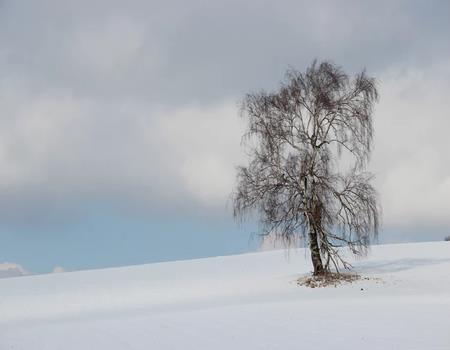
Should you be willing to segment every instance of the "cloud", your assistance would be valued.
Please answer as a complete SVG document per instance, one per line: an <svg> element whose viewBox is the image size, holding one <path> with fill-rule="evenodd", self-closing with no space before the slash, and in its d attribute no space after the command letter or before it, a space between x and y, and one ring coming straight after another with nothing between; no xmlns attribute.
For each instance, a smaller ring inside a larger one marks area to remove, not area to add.
<svg viewBox="0 0 450 350"><path fill-rule="evenodd" d="M10 118L3 118L0 122L0 190L5 194L0 200L3 222L23 222L29 219L31 223L47 215L62 216L73 211L84 202L110 201L148 209L182 207L189 201L189 206L222 208L234 181L234 167L240 158L240 137L243 128L242 121L237 116L235 103L227 103L211 106L191 106L183 108L156 108L144 102L117 101L106 104L98 100L81 98L62 92L30 96L27 91L19 90L14 91L4 86L3 91L11 97L0 108L11 111Z"/></svg>
<svg viewBox="0 0 450 350"><path fill-rule="evenodd" d="M25 270L22 266L18 264L5 262L6 263L0 263L0 278L18 277L19 276L27 275L30 273L29 272Z"/></svg>
<svg viewBox="0 0 450 350"><path fill-rule="evenodd" d="M435 2L433 6L419 2L385 1L374 3L348 1L347 6L331 1L310 2L298 1L265 2L255 1L240 2L235 0L225 3L206 3L202 0L191 1L188 6L182 1L130 1L126 4L116 1L95 0L66 4L56 1L42 1L38 3L2 2L0 33L4 71L22 78L38 90L47 88L70 89L75 95L109 98L141 98L154 103L174 106L194 102L203 103L219 103L226 99L235 98L248 90L275 86L288 65L303 68L315 57L332 59L353 70L366 66L372 71L384 70L387 65L401 61L423 63L448 53L450 47L446 35L449 26L446 16L449 9L448 1Z"/></svg>
<svg viewBox="0 0 450 350"><path fill-rule="evenodd" d="M180 187L186 189L188 194L200 202L207 205L222 204L229 194L234 182L234 168L243 157L240 148L240 141L244 128L243 120L238 119L235 103L226 103L221 105L201 109L190 107L159 117L156 129L159 136L157 144L162 146L167 152L168 160L174 160L177 167L172 173L179 175Z"/></svg>
<svg viewBox="0 0 450 350"><path fill-rule="evenodd" d="M55 266L52 271L52 273L62 273L67 271L62 267L60 266Z"/></svg>
<svg viewBox="0 0 450 350"><path fill-rule="evenodd" d="M106 203L127 210L149 213L185 213L198 212L230 216L225 207L234 182L234 167L244 159L239 144L244 124L237 116L236 103L250 90L271 89L277 86L288 65L303 70L315 57L332 59L350 72L365 67L380 80L381 100L376 113L376 143L372 167L376 173L387 225L410 225L419 223L437 223L450 226L446 213L450 209L447 147L449 75L448 59L450 55L448 2L435 2L434 6L403 1L375 3L348 2L346 6L330 1L310 3L296 1L211 3L198 0L186 5L183 1L127 2L97 0L66 3L47 1L29 3L2 1L0 16L0 177L0 221L6 225L30 225L74 218L92 203Z"/></svg>
<svg viewBox="0 0 450 350"><path fill-rule="evenodd" d="M385 224L395 226L410 226L421 224L450 227L450 218L448 214L450 207L450 160L448 134L450 127L450 120L448 114L450 103L448 96L450 92L450 66L447 61L437 65L392 70L380 77L381 100L376 111L376 141L372 167L377 174L377 182L384 208Z"/></svg>

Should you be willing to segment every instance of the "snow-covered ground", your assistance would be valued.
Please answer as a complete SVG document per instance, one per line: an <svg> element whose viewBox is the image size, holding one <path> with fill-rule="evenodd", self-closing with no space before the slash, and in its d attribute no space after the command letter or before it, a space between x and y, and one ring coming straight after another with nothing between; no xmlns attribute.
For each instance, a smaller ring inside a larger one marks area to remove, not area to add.
<svg viewBox="0 0 450 350"><path fill-rule="evenodd" d="M310 270L310 262L304 250L291 251L288 257L282 250L223 257L97 270L0 279L0 349L31 349L99 349L302 349L421 349L450 349L450 242L436 242L374 246L368 258L353 262L356 270L371 279L344 286L312 289L296 285L296 279Z"/></svg>

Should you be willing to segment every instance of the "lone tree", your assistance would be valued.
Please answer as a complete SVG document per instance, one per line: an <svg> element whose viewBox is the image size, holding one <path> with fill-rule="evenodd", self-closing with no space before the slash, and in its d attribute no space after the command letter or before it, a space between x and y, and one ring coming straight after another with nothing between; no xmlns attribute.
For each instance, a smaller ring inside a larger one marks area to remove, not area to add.
<svg viewBox="0 0 450 350"><path fill-rule="evenodd" d="M242 140L249 153L250 159L247 166L238 167L237 186L233 195L234 213L235 218L242 219L255 212L258 216L264 235L272 234L288 243L296 235L303 237L309 244L315 276L328 273L332 265L339 273L339 266L350 267L339 254L338 246L347 245L354 254L365 254L371 238L377 236L379 224L379 210L376 191L370 183L372 175L364 171L370 155L373 135L372 117L374 104L379 98L374 78L368 77L364 71L351 78L339 67L329 62L318 63L314 61L304 74L290 69L279 89L272 93L263 92L246 94L241 106L241 115L248 120L248 129Z"/></svg>

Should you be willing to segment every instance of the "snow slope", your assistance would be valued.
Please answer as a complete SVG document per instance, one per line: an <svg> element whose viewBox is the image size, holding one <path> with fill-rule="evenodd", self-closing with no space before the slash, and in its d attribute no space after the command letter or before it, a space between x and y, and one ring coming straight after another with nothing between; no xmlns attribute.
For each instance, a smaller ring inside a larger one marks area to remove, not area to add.
<svg viewBox="0 0 450 350"><path fill-rule="evenodd" d="M374 246L368 258L353 263L358 272L373 279L337 287L311 289L295 285L296 279L310 270L309 258L304 250L291 251L288 257L283 251L277 251L108 269L2 279L0 283L0 349L47 349L246 349L428 349L450 350L450 242L445 242Z"/></svg>

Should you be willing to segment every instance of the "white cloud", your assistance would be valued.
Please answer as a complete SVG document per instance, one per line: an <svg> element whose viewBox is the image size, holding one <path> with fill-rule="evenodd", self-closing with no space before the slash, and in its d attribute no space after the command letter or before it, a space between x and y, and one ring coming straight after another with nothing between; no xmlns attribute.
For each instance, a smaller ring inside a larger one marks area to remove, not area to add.
<svg viewBox="0 0 450 350"><path fill-rule="evenodd" d="M223 205L234 184L234 168L241 158L240 141L241 135L244 129L243 121L237 117L237 111L234 103L226 103L218 106L203 108L192 107L170 113L163 113L158 119L157 127L154 131L155 135L159 135L158 142L159 146L166 150L167 160L174 159L182 189L186 188L191 196L207 205L219 203Z"/></svg>
<svg viewBox="0 0 450 350"><path fill-rule="evenodd" d="M376 112L376 132L375 149L372 167L377 172L377 183L383 204L385 224L390 225L412 226L416 224L450 225L450 218L447 214L450 210L450 145L449 140L450 120L449 116L450 106L450 65L445 64L419 68L414 67L404 70L397 70L386 73L381 78L381 100Z"/></svg>
<svg viewBox="0 0 450 350"><path fill-rule="evenodd" d="M21 265L15 263L11 263L5 262L4 263L0 263L0 278L16 277L20 276L27 275L30 273L24 269Z"/></svg>
<svg viewBox="0 0 450 350"><path fill-rule="evenodd" d="M60 266L55 266L52 271L52 273L62 273L67 271L62 267Z"/></svg>
<svg viewBox="0 0 450 350"><path fill-rule="evenodd" d="M25 88L10 89L7 85L0 88L7 98L0 101L0 110L8 111L0 121L0 188L11 196L0 198L0 205L6 208L4 214L30 206L29 211L49 206L57 210L72 210L72 203L106 199L124 203L141 203L136 205L170 207L172 202L185 203L179 205L190 207L194 205L223 208L234 181L234 168L240 156L240 136L242 132L242 121L238 118L235 103L225 103L209 106L191 106L172 109L158 108L141 101L89 99L73 95L64 91L42 94L32 94Z"/></svg>

